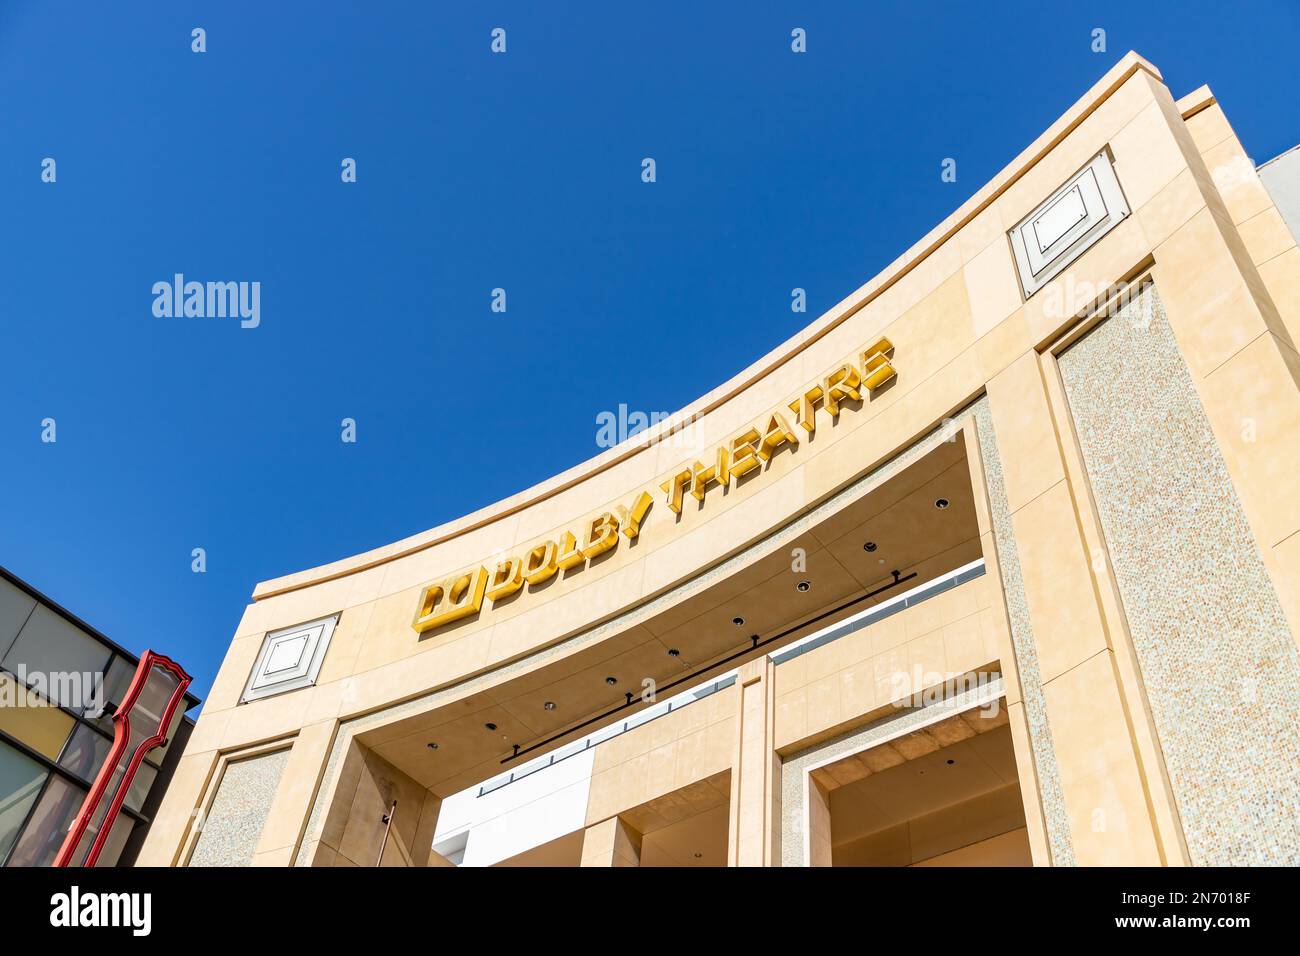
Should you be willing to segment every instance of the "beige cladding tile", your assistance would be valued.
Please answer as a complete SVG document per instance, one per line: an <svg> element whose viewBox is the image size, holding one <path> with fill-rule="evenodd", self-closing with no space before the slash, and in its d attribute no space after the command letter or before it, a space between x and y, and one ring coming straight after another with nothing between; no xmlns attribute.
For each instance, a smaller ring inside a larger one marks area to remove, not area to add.
<svg viewBox="0 0 1300 956"><path fill-rule="evenodd" d="M963 263L968 263L988 248L990 244L997 240L1006 238L1006 232L999 209L994 202L976 215L973 219L960 229L957 235L958 246Z"/></svg>
<svg viewBox="0 0 1300 956"><path fill-rule="evenodd" d="M963 267L968 294L973 338L978 339L986 335L1022 305L1022 299L1009 243L1004 236L1000 235Z"/></svg>
<svg viewBox="0 0 1300 956"><path fill-rule="evenodd" d="M841 720L850 720L861 716L873 710L876 704L875 691L874 666L870 658L853 664L838 673Z"/></svg>
<svg viewBox="0 0 1300 956"><path fill-rule="evenodd" d="M231 644L211 689L204 703L206 711L218 711L233 707L238 704L252 671L253 666L264 641L264 634L235 639Z"/></svg>
<svg viewBox="0 0 1300 956"><path fill-rule="evenodd" d="M1151 245L1158 245L1163 242L1206 205L1204 196L1192 170L1186 168L1145 204L1136 210L1144 233Z"/></svg>
<svg viewBox="0 0 1300 956"><path fill-rule="evenodd" d="M980 368L986 381L994 378L1018 357L1033 348L1025 310L1023 305L977 340L975 348Z"/></svg>
<svg viewBox="0 0 1300 956"><path fill-rule="evenodd" d="M172 866L200 803L217 761L216 752L195 752L187 746L166 789L163 801L154 817L135 866Z"/></svg>
<svg viewBox="0 0 1300 956"><path fill-rule="evenodd" d="M644 562L643 594L652 594L718 561L729 552L766 533L781 521L779 516L797 513L805 504L803 468L799 468L772 481L770 475L756 475L752 482L764 482L763 491L724 509L706 522L698 523L690 520L704 517L705 513L684 516L678 538L647 557Z"/></svg>
<svg viewBox="0 0 1300 956"><path fill-rule="evenodd" d="M1292 247L1280 255L1259 266L1259 273L1294 343L1300 344L1300 248Z"/></svg>
<svg viewBox="0 0 1300 956"><path fill-rule="evenodd" d="M340 680L352 673L360 654L366 632L375 606L375 601L346 609L340 616L335 626L325 658L317 679L322 684Z"/></svg>
<svg viewBox="0 0 1300 956"><path fill-rule="evenodd" d="M1204 404L1236 488L1242 493L1248 516L1265 546L1271 546L1300 530L1300 494L1296 494L1296 475L1300 473L1300 365L1300 357L1272 334L1263 334L1222 365L1206 382L1211 399Z"/></svg>
<svg viewBox="0 0 1300 956"><path fill-rule="evenodd" d="M944 633L941 629L908 642L906 646L908 654L908 688L913 694L942 682L947 678L949 670L945 648Z"/></svg>
<svg viewBox="0 0 1300 956"><path fill-rule="evenodd" d="M487 563L495 556L509 554L514 541L519 515L510 515L438 544L388 562L387 569L380 591L382 597L440 580L469 567Z"/></svg>
<svg viewBox="0 0 1300 956"><path fill-rule="evenodd" d="M1207 208L1201 211L1157 249L1153 273L1179 346L1195 380L1200 380L1264 332L1267 327L1264 317L1236 265L1210 212Z"/></svg>
<svg viewBox="0 0 1300 956"><path fill-rule="evenodd" d="M295 739L258 841L256 854L264 854L280 849L294 850L306 824L315 792L329 754L329 749L334 737L335 722L331 720L304 726Z"/></svg>
<svg viewBox="0 0 1300 956"><path fill-rule="evenodd" d="M775 747L783 748L807 736L808 719L807 714L807 690L803 687L776 699L775 706Z"/></svg>
<svg viewBox="0 0 1300 956"><path fill-rule="evenodd" d="M990 657L987 653L981 622L981 615L977 613L960 622L945 626L942 632L945 658L948 667L955 675L977 670L984 664L997 659L997 655Z"/></svg>
<svg viewBox="0 0 1300 956"><path fill-rule="evenodd" d="M807 732L812 734L836 725L841 721L840 710L840 682L838 674L833 674L811 683L807 689Z"/></svg>
<svg viewBox="0 0 1300 956"><path fill-rule="evenodd" d="M205 706L185 747L185 754L198 754L222 749L226 744L226 729L234 712L233 708L223 711L212 710Z"/></svg>
<svg viewBox="0 0 1300 956"><path fill-rule="evenodd" d="M988 395L1004 471L1005 490L1010 509L1014 512L1064 478L1064 468L1037 354L1032 352L1023 355L988 383Z"/></svg>
<svg viewBox="0 0 1300 956"><path fill-rule="evenodd" d="M1160 861L1132 743L1109 651L1101 651L1066 673L1046 682L1044 689L1056 757L1070 822L1074 853L1080 866L1157 865Z"/></svg>
<svg viewBox="0 0 1300 956"><path fill-rule="evenodd" d="M1258 266L1266 263L1287 251L1296 248L1296 241L1276 207L1271 207L1239 225L1239 233L1253 262Z"/></svg>
<svg viewBox="0 0 1300 956"><path fill-rule="evenodd" d="M906 636L909 642L922 636L930 634L940 629L944 623L941 606L934 600L920 602L911 606L902 611L897 615L903 619Z"/></svg>
<svg viewBox="0 0 1300 956"><path fill-rule="evenodd" d="M1272 200L1259 178L1253 161L1246 155L1239 142L1233 136L1204 152L1204 159L1213 180L1234 223L1242 224L1272 206Z"/></svg>
<svg viewBox="0 0 1300 956"><path fill-rule="evenodd" d="M883 652L874 656L872 660L874 687L874 698L878 705L897 702L908 694L908 669L909 663L907 646L903 645Z"/></svg>
<svg viewBox="0 0 1300 956"><path fill-rule="evenodd" d="M1013 515L1013 527L1022 567L1025 594L1036 640L1041 675L1045 683L1106 648L1106 637L1093 588L1089 561L1080 534L1068 484L1064 479Z"/></svg>
<svg viewBox="0 0 1300 956"><path fill-rule="evenodd" d="M871 637L871 652L873 656L898 647L905 643L908 639L907 628L902 613L896 613L869 626L868 631Z"/></svg>
<svg viewBox="0 0 1300 956"><path fill-rule="evenodd" d="M979 608L976 590L972 585L976 582L968 582L959 586L940 593L933 600L939 607L943 625L953 624L974 614Z"/></svg>
<svg viewBox="0 0 1300 956"><path fill-rule="evenodd" d="M1185 124L1198 151L1203 154L1229 137L1235 135L1221 107L1216 103L1186 119Z"/></svg>
<svg viewBox="0 0 1300 956"><path fill-rule="evenodd" d="M1009 703L1018 703L1021 699L1020 683L1006 615L1002 608L986 608L979 612L979 622L985 660L999 663L1004 682L1005 694Z"/></svg>
<svg viewBox="0 0 1300 956"><path fill-rule="evenodd" d="M236 638L263 634L268 631L294 626L337 613L345 608L353 583L349 575L310 587L267 598L256 602L247 608L239 626Z"/></svg>
<svg viewBox="0 0 1300 956"><path fill-rule="evenodd" d="M1139 216L1129 215L1053 279L1037 291L1026 303L1026 319L1032 341L1040 347L1051 343L1076 322L1076 316L1103 300L1117 284L1129 277L1150 254L1152 245L1144 234Z"/></svg>
<svg viewBox="0 0 1300 956"><path fill-rule="evenodd" d="M239 706L229 711L231 715L224 732L223 748L272 740L294 732L303 725L310 697L309 688L286 693Z"/></svg>
<svg viewBox="0 0 1300 956"><path fill-rule="evenodd" d="M1140 209L1187 167L1185 158L1159 104L1154 102L1142 110L1136 117L1112 138L1110 144L1117 176L1131 209Z"/></svg>

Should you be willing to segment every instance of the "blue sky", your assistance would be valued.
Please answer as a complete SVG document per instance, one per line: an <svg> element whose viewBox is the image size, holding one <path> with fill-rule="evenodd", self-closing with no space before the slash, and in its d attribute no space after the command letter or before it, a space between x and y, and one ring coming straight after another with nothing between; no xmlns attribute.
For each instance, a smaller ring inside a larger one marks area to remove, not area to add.
<svg viewBox="0 0 1300 956"><path fill-rule="evenodd" d="M1300 140L1295 66L1300 10L1296 3L1082 3L939 3L566 4L221 2L68 3L3 0L0 20L0 562L134 651L153 646L182 660L206 694L254 584L412 535L522 489L598 452L596 416L621 404L648 412L680 408L765 353L881 269L1004 166L1131 47L1159 65L1176 97L1208 81L1254 159L1264 161ZM155 318L151 286L180 272L194 280L261 282L261 325L243 330L234 319ZM790 312L792 288L807 289L808 314ZM807 29L807 54L790 52L792 28ZM492 28L506 28L506 54L489 52ZM340 182L342 158L357 159L358 182ZM192 28L207 30L207 53L191 52ZM207 573L191 572L191 549L206 549ZM357 442L341 442L341 419L356 419ZM957 182L941 182L940 162L957 159ZM1107 53L1090 50L1093 28L1107 30ZM657 182L641 182L642 158L655 158ZM495 287L506 289L507 313L489 310ZM57 443L40 441L44 418L56 419ZM43 158L56 159L57 182L41 182Z"/></svg>

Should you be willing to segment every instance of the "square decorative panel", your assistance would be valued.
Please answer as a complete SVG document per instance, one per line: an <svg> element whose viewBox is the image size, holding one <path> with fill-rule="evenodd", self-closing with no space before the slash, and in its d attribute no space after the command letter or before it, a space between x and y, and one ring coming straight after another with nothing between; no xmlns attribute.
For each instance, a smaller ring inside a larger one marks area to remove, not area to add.
<svg viewBox="0 0 1300 956"><path fill-rule="evenodd" d="M330 641L338 616L333 616L271 632L266 635L241 700L247 702L314 685Z"/></svg>
<svg viewBox="0 0 1300 956"><path fill-rule="evenodd" d="M1010 231L1010 238L1024 293L1027 298L1053 278L1117 224L1129 215L1130 210L1120 188L1108 154L1102 152Z"/></svg>

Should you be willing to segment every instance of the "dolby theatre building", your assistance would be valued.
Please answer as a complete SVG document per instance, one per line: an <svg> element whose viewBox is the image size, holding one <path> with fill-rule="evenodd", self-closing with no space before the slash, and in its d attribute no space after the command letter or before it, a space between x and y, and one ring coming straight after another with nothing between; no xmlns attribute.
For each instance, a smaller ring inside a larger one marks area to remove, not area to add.
<svg viewBox="0 0 1300 956"><path fill-rule="evenodd" d="M1208 87L1175 100L1155 66L1130 53L996 177L873 280L743 372L647 432L516 496L415 537L257 585L141 853L140 865L411 866L1295 865L1300 862L1300 263L1295 237L1296 166L1287 155L1257 172Z"/></svg>

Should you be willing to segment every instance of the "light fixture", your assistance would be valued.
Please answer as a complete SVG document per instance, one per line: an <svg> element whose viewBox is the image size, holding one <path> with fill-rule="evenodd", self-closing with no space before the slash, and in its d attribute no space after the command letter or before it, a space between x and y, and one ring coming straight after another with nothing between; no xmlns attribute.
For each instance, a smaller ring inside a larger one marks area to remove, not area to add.
<svg viewBox="0 0 1300 956"><path fill-rule="evenodd" d="M873 552L877 550L877 544L873 541L867 541L863 546L864 550L868 552Z"/></svg>
<svg viewBox="0 0 1300 956"><path fill-rule="evenodd" d="M439 748L439 744L436 742L429 742L427 745L428 749L437 751Z"/></svg>
<svg viewBox="0 0 1300 956"><path fill-rule="evenodd" d="M948 509L950 503L948 499L942 497L935 500L935 507L940 510Z"/></svg>
<svg viewBox="0 0 1300 956"><path fill-rule="evenodd" d="M950 758L946 761L947 765L954 765L956 761L955 760Z"/></svg>
<svg viewBox="0 0 1300 956"><path fill-rule="evenodd" d="M556 704L552 701L545 701L543 706L546 711L552 711L556 709Z"/></svg>
<svg viewBox="0 0 1300 956"><path fill-rule="evenodd" d="M671 657L676 657L680 656L680 651L676 648L670 648L667 653Z"/></svg>
<svg viewBox="0 0 1300 956"><path fill-rule="evenodd" d="M742 626L744 623L744 618L737 616L732 619L733 625L738 626Z"/></svg>
<svg viewBox="0 0 1300 956"><path fill-rule="evenodd" d="M796 587L799 592L804 593L810 590L811 584L809 581L805 580L798 583Z"/></svg>
<svg viewBox="0 0 1300 956"><path fill-rule="evenodd" d="M695 852L697 853L694 853L694 858L697 859L701 859L703 855L703 854L699 852Z"/></svg>
<svg viewBox="0 0 1300 956"><path fill-rule="evenodd" d="M497 724L491 722L487 722L489 723L485 723L485 728L490 731L494 731L497 730Z"/></svg>
<svg viewBox="0 0 1300 956"><path fill-rule="evenodd" d="M617 678L613 676L609 676L605 678L605 683L610 686L613 686L617 684Z"/></svg>

